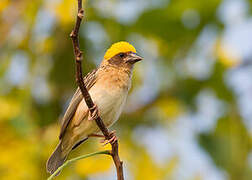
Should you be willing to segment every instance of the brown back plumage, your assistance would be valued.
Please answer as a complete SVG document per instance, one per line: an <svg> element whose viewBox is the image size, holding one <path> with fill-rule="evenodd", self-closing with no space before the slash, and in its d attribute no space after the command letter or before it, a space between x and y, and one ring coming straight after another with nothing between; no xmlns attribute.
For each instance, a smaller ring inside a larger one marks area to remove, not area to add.
<svg viewBox="0 0 252 180"><path fill-rule="evenodd" d="M62 124L59 138L60 140L60 142L55 150L48 160L47 163L46 168L48 172L52 174L52 173L56 171L58 167L60 167L64 162L68 154L64 154L62 150L62 139L66 131L67 127L69 123L73 117L79 104L83 98L82 94L79 88L78 87L74 95L71 100L70 104L66 111L62 120ZM97 68L86 75L83 79L88 91L95 83L96 81L96 76ZM76 147L81 143L77 143Z"/></svg>
<svg viewBox="0 0 252 180"><path fill-rule="evenodd" d="M69 105L66 111L62 120L62 124L60 133L59 138L60 139L62 139L63 136L69 123L73 117L77 108L79 104L83 98L82 94L79 88L78 87L74 95L71 100ZM95 69L89 73L85 76L83 80L84 80L85 85L88 91L94 84L95 84L97 75L96 76L97 69Z"/></svg>

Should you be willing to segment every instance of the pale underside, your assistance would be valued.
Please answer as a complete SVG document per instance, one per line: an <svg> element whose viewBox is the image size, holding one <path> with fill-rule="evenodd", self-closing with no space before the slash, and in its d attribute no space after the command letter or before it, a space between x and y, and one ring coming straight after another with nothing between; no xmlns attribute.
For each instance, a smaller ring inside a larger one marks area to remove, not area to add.
<svg viewBox="0 0 252 180"><path fill-rule="evenodd" d="M89 90L90 95L96 105L98 106L99 114L107 127L109 127L118 120L124 106L128 93L130 86L131 80L131 75L124 73L120 72L117 70L112 69L110 70L106 70L104 73L99 70L95 71L95 81L92 86ZM77 101L78 105L74 102L69 103L74 107L69 107L64 117L64 121L62 125L61 133L60 137L62 141L62 147L63 151L69 151L75 144L84 139L88 137L88 135L99 132L99 129L94 120L88 120L89 111L87 106L80 92L75 92L81 97L74 95L72 101Z"/></svg>

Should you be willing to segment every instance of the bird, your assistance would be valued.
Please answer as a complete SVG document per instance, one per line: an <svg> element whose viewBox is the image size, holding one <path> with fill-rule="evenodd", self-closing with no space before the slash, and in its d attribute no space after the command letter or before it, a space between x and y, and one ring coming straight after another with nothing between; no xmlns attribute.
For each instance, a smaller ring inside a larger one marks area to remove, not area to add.
<svg viewBox="0 0 252 180"><path fill-rule="evenodd" d="M86 75L83 79L85 85L95 105L93 108L95 109L93 113L90 112L82 95L81 90L77 88L62 119L61 128L59 138L59 142L56 148L48 160L46 166L47 171L51 174L55 172L64 162L66 160L69 153L85 141L90 137L101 137L99 128L94 119L99 115L103 121L106 127L112 126L118 119L124 107L128 94L129 90L131 87L132 72L135 63L142 60L143 58L137 54L134 46L124 40L119 42L115 43L106 51L103 59L98 67ZM117 139L113 130L113 135L109 142L113 142Z"/></svg>

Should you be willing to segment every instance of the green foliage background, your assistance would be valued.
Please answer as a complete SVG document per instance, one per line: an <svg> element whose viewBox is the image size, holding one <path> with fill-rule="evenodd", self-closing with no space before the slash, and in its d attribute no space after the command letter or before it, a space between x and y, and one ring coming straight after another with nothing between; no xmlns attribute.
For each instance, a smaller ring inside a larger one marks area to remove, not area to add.
<svg viewBox="0 0 252 180"><path fill-rule="evenodd" d="M121 157L124 161L126 179L160 180L165 179L221 179L244 180L252 178L251 124L252 106L251 88L252 84L251 63L251 37L246 35L251 35L251 2L244 0L212 0L208 1L182 0L106 0L84 1L85 19L80 31L80 42L84 55L83 70L85 74L98 65L107 49L112 43L122 40L130 41L145 59L135 66L132 88L125 111L114 127L119 137ZM57 144L59 129L59 121L64 112L72 95L76 88L72 45L69 36L74 24L77 2L73 0L25 0L21 1L1 0L0 7L0 179L45 179L48 175L45 169L46 160ZM79 162L65 169L57 179L116 179L112 160L106 156L97 156ZM109 147L102 147L97 140L92 139L73 152L69 158Z"/></svg>

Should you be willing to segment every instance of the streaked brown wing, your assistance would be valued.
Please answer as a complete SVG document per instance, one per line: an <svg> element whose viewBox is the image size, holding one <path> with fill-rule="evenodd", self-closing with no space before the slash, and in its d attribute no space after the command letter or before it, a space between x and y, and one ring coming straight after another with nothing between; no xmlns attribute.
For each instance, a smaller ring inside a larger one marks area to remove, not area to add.
<svg viewBox="0 0 252 180"><path fill-rule="evenodd" d="M62 138L69 123L73 117L77 108L79 104L83 98L82 94L79 88L80 87L78 87L70 102L70 103L66 111L62 120L62 124L59 139L61 139ZM87 90L89 90L95 83L97 78L96 78L97 76L96 71L97 73L97 69L94 69L94 70L87 74L84 78L84 82L86 86Z"/></svg>

